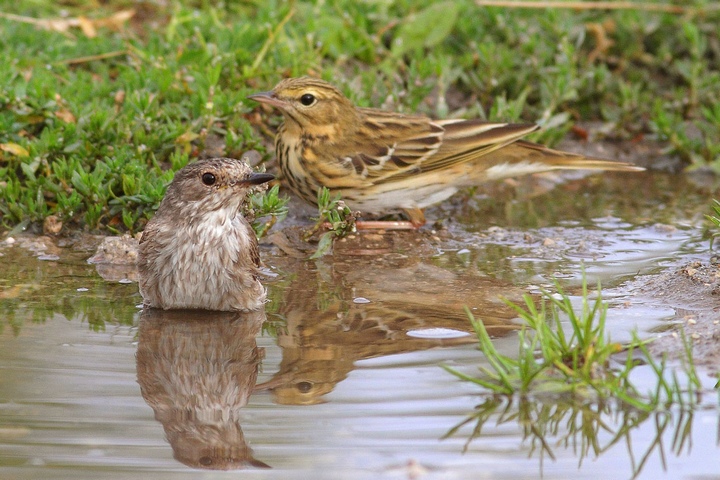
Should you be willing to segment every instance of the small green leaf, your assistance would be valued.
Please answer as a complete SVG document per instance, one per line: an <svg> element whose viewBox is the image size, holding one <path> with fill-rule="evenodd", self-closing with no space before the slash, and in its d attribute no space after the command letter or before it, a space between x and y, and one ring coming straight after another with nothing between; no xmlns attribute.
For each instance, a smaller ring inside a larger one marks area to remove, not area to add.
<svg viewBox="0 0 720 480"><path fill-rule="evenodd" d="M309 259L315 259L319 258L325 254L331 247L335 236L333 231L329 231L322 235L319 241L317 250L313 254Z"/></svg>
<svg viewBox="0 0 720 480"><path fill-rule="evenodd" d="M451 32L455 25L459 11L459 6L453 2L443 2L434 4L415 14L408 17L399 29L392 46L392 55L399 56L407 52L425 47L432 47L443 41Z"/></svg>
<svg viewBox="0 0 720 480"><path fill-rule="evenodd" d="M208 68L207 72L209 85L215 87L218 83L221 75L222 69L222 63L218 63Z"/></svg>

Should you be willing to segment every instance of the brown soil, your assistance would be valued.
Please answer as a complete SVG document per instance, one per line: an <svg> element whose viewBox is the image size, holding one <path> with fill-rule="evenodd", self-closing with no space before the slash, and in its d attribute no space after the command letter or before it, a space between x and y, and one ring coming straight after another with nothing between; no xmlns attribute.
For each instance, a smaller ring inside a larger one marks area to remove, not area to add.
<svg viewBox="0 0 720 480"><path fill-rule="evenodd" d="M696 365L706 367L710 373L720 373L720 259L714 257L705 261L694 261L655 276L636 278L629 287L637 296L649 299L658 306L666 306L675 310L675 317L678 327L663 334L649 346L651 351L658 356L666 354L671 358L680 358L683 354L683 341L678 329L682 328L693 345L693 356Z"/></svg>

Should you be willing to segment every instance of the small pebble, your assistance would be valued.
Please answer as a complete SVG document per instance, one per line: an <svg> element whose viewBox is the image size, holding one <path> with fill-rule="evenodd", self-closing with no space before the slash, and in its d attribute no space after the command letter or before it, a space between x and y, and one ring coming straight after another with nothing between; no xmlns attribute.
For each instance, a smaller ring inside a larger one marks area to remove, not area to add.
<svg viewBox="0 0 720 480"><path fill-rule="evenodd" d="M279 277L279 274L271 270L276 269L276 267L272 266L269 267L261 267L261 271L263 275L273 278L275 278Z"/></svg>
<svg viewBox="0 0 720 480"><path fill-rule="evenodd" d="M13 237L9 237L4 241L9 245L11 245L15 243L16 241Z"/></svg>
<svg viewBox="0 0 720 480"><path fill-rule="evenodd" d="M63 223L58 217L54 215L49 215L51 216L46 217L43 223L43 230L44 234L49 235L55 235L59 233L62 229Z"/></svg>
<svg viewBox="0 0 720 480"><path fill-rule="evenodd" d="M59 260L60 257L56 255L48 254L43 254L45 255L40 255L36 258L38 258L38 260L47 261L55 261Z"/></svg>
<svg viewBox="0 0 720 480"><path fill-rule="evenodd" d="M85 292L89 291L89 289L84 287L80 287L82 288L77 288L76 291L81 292Z"/></svg>
<svg viewBox="0 0 720 480"><path fill-rule="evenodd" d="M462 249L457 251L458 256L459 255L468 254L470 253L470 250L465 248Z"/></svg>
<svg viewBox="0 0 720 480"><path fill-rule="evenodd" d="M367 304L372 302L366 298L362 297L357 297L353 299L353 303L360 304Z"/></svg>
<svg viewBox="0 0 720 480"><path fill-rule="evenodd" d="M405 465L391 467L386 470L394 476L400 476L404 478L414 479L423 477L431 471L414 459L410 459Z"/></svg>
<svg viewBox="0 0 720 480"><path fill-rule="evenodd" d="M678 230L676 226L671 225L658 223L659 224L654 225L654 227L658 232L669 233L673 233L677 231Z"/></svg>

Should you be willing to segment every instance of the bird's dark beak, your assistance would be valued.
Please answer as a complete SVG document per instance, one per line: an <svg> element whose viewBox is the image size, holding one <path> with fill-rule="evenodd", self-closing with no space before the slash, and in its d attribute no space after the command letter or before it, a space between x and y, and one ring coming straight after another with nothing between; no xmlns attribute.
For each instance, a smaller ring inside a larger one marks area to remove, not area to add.
<svg viewBox="0 0 720 480"><path fill-rule="evenodd" d="M246 183L253 185L259 185L271 181L276 177L274 175L267 173L259 173L253 172L247 177Z"/></svg>
<svg viewBox="0 0 720 480"><path fill-rule="evenodd" d="M247 98L258 102L267 104L275 107L282 108L286 107L286 102L278 99L273 91L269 91L265 92L261 92L250 95Z"/></svg>

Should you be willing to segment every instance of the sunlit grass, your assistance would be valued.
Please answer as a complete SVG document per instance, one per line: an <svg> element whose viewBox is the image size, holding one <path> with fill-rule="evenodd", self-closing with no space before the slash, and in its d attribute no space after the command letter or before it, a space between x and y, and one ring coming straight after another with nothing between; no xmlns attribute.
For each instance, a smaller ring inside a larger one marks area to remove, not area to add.
<svg viewBox="0 0 720 480"><path fill-rule="evenodd" d="M258 238L263 237L274 224L278 221L282 221L286 216L288 212L287 204L290 198L279 194L279 185L275 185L266 191L252 194L250 200L245 216L250 218Z"/></svg>
<svg viewBox="0 0 720 480"><path fill-rule="evenodd" d="M647 350L646 341L640 340L634 332L629 344L614 343L606 331L607 304L602 300L599 284L595 299L591 300L585 279L583 279L580 309L573 307L570 296L556 283L557 294L544 293L539 310L530 296L526 294L524 307L508 302L518 313L523 324L519 333L518 354L514 357L503 355L497 351L482 322L466 310L478 338L480 347L490 366L480 366L481 375L476 377L447 366L443 368L462 379L475 383L484 388L488 393L525 396L531 394L570 395L578 401L591 402L614 400L630 407L645 411L652 411L674 405L691 408L696 404L700 383L693 363L691 342L683 336L684 348L683 366L685 381L681 382L674 370L668 368L665 359L655 360ZM632 383L630 375L637 366L636 351L654 374L655 388L648 392L642 392ZM569 332L565 333L564 322L570 326Z"/></svg>
<svg viewBox="0 0 720 480"><path fill-rule="evenodd" d="M318 217L316 223L306 234L306 238L309 238L322 228L326 228L328 230L321 235L318 243L318 247L310 258L312 259L319 258L330 250L334 239L343 237L351 233L356 231L356 227L357 213L352 211L341 199L339 195L331 196L329 189L324 187L318 191Z"/></svg>
<svg viewBox="0 0 720 480"><path fill-rule="evenodd" d="M701 384L693 362L691 341L681 332L683 347L680 369L669 367L664 356L658 359L649 353L645 342L634 333L628 344L613 342L606 331L607 304L603 301L599 283L596 292L589 291L584 275L580 307L574 307L569 296L556 281L556 293L544 292L539 309L530 296L526 294L524 307L506 302L517 311L523 324L519 334L518 356L507 356L498 352L481 321L466 310L477 336L480 347L490 366L481 366L479 377L464 373L447 366L443 368L461 379L479 385L484 399L468 417L450 430L444 438L459 435L464 427L472 426L464 449L483 433L485 427L491 420L495 425L518 424L530 446L529 455L539 455L541 472L545 456L554 460L558 449L572 449L581 464L588 457L597 457L615 446L626 444L634 478L638 476L652 455L656 454L664 466L668 447L663 443L663 436L668 430L673 432L670 450L677 455L690 450L693 413L702 400ZM633 437L646 421L645 429L655 427L655 437L648 441L645 451L635 452ZM652 388L643 392L631 379L634 370L641 366L650 373Z"/></svg>
<svg viewBox="0 0 720 480"><path fill-rule="evenodd" d="M716 237L720 235L720 201L713 199L711 206L713 213L705 217L710 221L714 228L714 230L710 232L710 248L712 251L713 244Z"/></svg>

